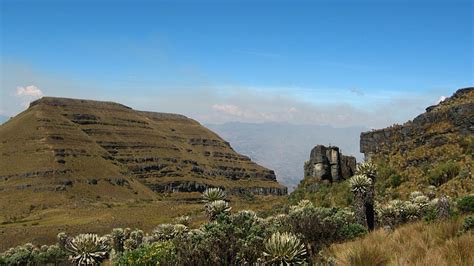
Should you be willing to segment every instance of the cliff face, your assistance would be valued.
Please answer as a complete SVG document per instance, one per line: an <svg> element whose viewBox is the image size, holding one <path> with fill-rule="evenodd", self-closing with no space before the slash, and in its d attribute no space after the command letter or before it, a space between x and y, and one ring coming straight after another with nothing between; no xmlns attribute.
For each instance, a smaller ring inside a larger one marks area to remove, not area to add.
<svg viewBox="0 0 474 266"><path fill-rule="evenodd" d="M286 193L286 188L277 183L274 172L254 163L246 156L236 153L227 142L197 122L182 115L136 111L118 103L45 97L32 103L27 110L0 127L0 150L2 157L0 164L0 190L8 191L21 189L36 192L46 191L58 193L68 191L82 193L88 197L107 196L122 198L144 197L154 192L187 192L202 191L207 187L222 187L233 193L245 193L282 195Z"/></svg>
<svg viewBox="0 0 474 266"><path fill-rule="evenodd" d="M340 181L350 177L355 173L356 167L356 161L355 157L349 156L345 156L341 154L338 147L326 147L322 145L316 145L311 151L309 161L305 162L304 168L305 178L314 178L322 180L327 180L331 182L336 181Z"/></svg>
<svg viewBox="0 0 474 266"><path fill-rule="evenodd" d="M457 91L452 97L448 98L439 104L426 108L426 112L418 116L414 119L402 125L398 125L387 128L361 133L360 144L360 151L370 158L371 155L387 155L396 151L405 152L409 148L414 148L425 145L436 147L449 143L450 139L449 135L456 134L462 137L471 135L474 131L474 88L465 88Z"/></svg>
<svg viewBox="0 0 474 266"><path fill-rule="evenodd" d="M426 112L403 124L377 130L361 133L360 142L360 150L368 159L383 160L391 167L401 174L403 178L412 189L419 189L424 181L426 176L430 176L430 171L443 162L454 161L465 175L472 176L472 152L474 125L474 88L459 89L452 97L451 96L437 105L426 108ZM463 190L455 186L454 180L451 185L447 184L444 190Z"/></svg>

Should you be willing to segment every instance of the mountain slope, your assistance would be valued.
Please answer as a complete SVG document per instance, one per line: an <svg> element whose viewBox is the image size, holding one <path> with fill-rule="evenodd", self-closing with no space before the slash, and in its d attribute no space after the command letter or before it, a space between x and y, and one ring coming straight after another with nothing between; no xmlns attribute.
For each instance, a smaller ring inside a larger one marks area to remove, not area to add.
<svg viewBox="0 0 474 266"><path fill-rule="evenodd" d="M411 190L423 190L429 185L435 185L444 193L452 195L468 193L472 193L474 187L472 158L474 153L474 88L465 88L457 91L452 97L448 98L437 105L428 107L424 113L402 125L396 125L388 128L362 133L360 137L360 149L367 158L371 158L378 163L381 170L381 178L379 185L388 189L383 193L394 194L406 194Z"/></svg>
<svg viewBox="0 0 474 266"><path fill-rule="evenodd" d="M193 120L180 115L144 112L137 111L116 103L45 97L32 103L29 109L9 121L0 127L0 150L2 154L0 165L0 190L29 190L37 192L47 191L51 192L72 191L76 195L83 193L86 198L110 196L116 200L132 198L136 195L147 196L153 191L161 192L168 191L202 191L208 186L221 186L235 193L246 191L263 194L285 194L285 189L275 181L274 172L252 162L249 158L235 152L230 145L214 133Z"/></svg>

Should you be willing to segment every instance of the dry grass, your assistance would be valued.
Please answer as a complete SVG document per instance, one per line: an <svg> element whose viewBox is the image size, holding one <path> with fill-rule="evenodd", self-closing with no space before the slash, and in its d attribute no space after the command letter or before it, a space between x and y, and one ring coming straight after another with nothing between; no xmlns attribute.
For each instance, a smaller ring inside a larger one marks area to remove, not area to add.
<svg viewBox="0 0 474 266"><path fill-rule="evenodd" d="M38 245L55 243L57 233L64 231L71 235L82 233L93 233L104 234L109 233L113 228L120 227L140 228L148 233L159 224L173 222L175 218L184 215L191 216L191 227L196 228L208 221L201 198L201 193L174 193L160 200L137 200L125 202L116 202L112 204L105 202L97 202L70 207L66 206L47 206L47 208L35 208L30 211L20 212L14 217L5 215L0 204L0 253L11 247L29 242ZM259 212L268 212L276 205L285 201L286 197L266 196L257 196L252 200L244 200L236 196L230 196L230 202L233 212L245 209L249 209ZM3 196L0 192L0 203ZM11 209L9 213L14 214Z"/></svg>
<svg viewBox="0 0 474 266"><path fill-rule="evenodd" d="M333 245L324 252L326 255L334 257L338 265L428 265L432 266L437 265L474 265L474 237L472 233L467 233L457 237L457 233L461 225L459 220L439 222L435 224L427 225L422 222L406 225L390 233L380 229L359 240Z"/></svg>

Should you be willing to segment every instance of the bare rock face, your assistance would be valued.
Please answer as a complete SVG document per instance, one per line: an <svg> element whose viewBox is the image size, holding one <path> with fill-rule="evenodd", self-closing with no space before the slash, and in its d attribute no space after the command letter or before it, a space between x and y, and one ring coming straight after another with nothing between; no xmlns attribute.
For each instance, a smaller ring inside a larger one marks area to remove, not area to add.
<svg viewBox="0 0 474 266"><path fill-rule="evenodd" d="M355 173L356 167L356 161L355 157L342 155L338 147L332 146L326 147L322 145L316 145L311 152L309 161L305 162L304 168L305 178L315 178L323 180L327 180L331 182L344 180L350 177Z"/></svg>

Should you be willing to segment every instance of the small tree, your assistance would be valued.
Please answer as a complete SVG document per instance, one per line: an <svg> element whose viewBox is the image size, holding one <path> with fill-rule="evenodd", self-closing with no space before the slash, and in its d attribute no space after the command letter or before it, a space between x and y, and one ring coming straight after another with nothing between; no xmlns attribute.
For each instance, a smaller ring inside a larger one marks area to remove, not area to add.
<svg viewBox="0 0 474 266"><path fill-rule="evenodd" d="M363 226L367 226L366 219L366 203L372 199L367 199L372 195L370 195L372 187L372 180L365 175L360 174L354 176L349 180L349 184L352 192L354 193L354 197L355 217L357 223Z"/></svg>

